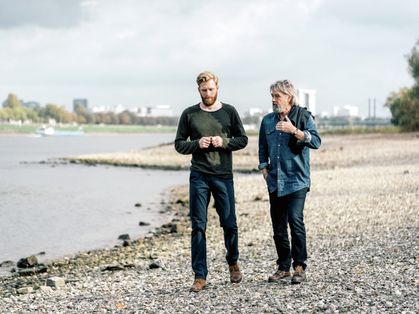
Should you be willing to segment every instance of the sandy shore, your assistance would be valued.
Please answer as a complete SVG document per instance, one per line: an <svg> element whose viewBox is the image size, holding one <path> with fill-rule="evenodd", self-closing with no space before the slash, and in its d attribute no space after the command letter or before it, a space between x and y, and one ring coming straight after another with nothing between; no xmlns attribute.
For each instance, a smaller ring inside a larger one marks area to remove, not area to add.
<svg viewBox="0 0 419 314"><path fill-rule="evenodd" d="M187 291L193 280L190 264L190 225L188 216L187 185L173 189L171 202L166 205L175 213L175 219L149 237L133 241L131 246L97 251L81 252L78 256L46 265L46 273L29 276L14 275L0 282L0 313L199 313L307 313L314 312L337 313L419 313L419 216L419 135L410 133L390 135L324 136L321 150L311 152L312 172L312 188L307 198L305 213L308 242L307 281L300 285L268 283L267 279L275 270L276 254L273 243L266 187L260 173L239 177L235 182L239 234L240 264L245 276L241 284L229 283L222 232L214 208L210 205L207 235L209 272L207 289L199 294ZM185 161L177 156L169 145L143 151L73 158L74 162L101 162L132 166L164 166L173 161L180 169L190 162L188 156ZM252 171L257 165L257 139L253 137L245 150L235 153L235 168L242 171ZM51 288L45 286L45 279L56 276L65 279L65 285Z"/></svg>

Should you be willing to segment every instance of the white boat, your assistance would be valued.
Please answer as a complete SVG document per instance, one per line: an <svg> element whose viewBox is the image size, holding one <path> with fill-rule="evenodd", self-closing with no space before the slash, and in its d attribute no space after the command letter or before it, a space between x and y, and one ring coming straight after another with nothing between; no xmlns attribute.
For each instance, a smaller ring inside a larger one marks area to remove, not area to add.
<svg viewBox="0 0 419 314"><path fill-rule="evenodd" d="M35 134L41 136L50 136L55 134L55 130L51 127L41 127L36 130Z"/></svg>
<svg viewBox="0 0 419 314"><path fill-rule="evenodd" d="M38 136L81 136L85 134L85 132L81 130L79 131L56 131L51 127L40 127L42 128L38 128L35 133Z"/></svg>

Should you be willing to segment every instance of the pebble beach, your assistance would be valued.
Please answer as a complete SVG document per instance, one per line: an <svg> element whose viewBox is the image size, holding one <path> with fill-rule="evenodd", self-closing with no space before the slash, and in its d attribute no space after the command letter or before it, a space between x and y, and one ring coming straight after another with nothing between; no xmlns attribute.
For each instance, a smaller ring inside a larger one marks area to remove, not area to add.
<svg viewBox="0 0 419 314"><path fill-rule="evenodd" d="M250 137L247 149L234 153L234 171L248 173L235 178L236 208L239 230L240 267L243 273L243 281L238 284L230 284L222 232L215 209L211 203L208 212L207 242L209 274L206 288L200 293L188 292L194 278L190 263L190 232L188 186L184 185L171 190L170 199L165 200L166 211L171 212L171 220L142 239L127 239L114 248L79 252L76 256L27 269L18 269L9 277L0 278L0 313L316 313L419 313L419 133L397 134L333 135L322 136L322 145L319 150L310 152L312 189L308 194L304 211L307 234L307 282L293 286L289 281L270 283L266 279L276 271L276 253L272 237L267 188L261 174L257 170L257 137ZM68 157L66 162L171 169L188 169L191 156L181 156L175 152L171 144L143 150L121 153Z"/></svg>

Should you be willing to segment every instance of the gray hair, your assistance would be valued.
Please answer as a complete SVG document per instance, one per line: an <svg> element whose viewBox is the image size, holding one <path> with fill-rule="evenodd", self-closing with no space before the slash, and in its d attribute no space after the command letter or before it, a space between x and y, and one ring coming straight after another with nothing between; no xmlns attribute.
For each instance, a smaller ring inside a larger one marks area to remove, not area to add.
<svg viewBox="0 0 419 314"><path fill-rule="evenodd" d="M290 95L292 98L290 102L291 106L299 106L298 96L296 91L293 85L290 80L284 79L286 80L279 80L275 82L270 85L270 92L272 93L273 90L276 90L286 95Z"/></svg>

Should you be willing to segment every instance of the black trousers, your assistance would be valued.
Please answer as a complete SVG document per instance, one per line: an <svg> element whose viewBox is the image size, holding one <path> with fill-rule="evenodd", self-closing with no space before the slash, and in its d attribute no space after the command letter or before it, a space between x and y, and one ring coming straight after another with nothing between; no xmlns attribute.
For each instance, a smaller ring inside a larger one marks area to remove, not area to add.
<svg viewBox="0 0 419 314"><path fill-rule="evenodd" d="M277 197L277 190L270 194L270 211L273 229L273 236L278 256L277 262L279 270L285 271L289 271L291 266L291 257L294 263L292 263L294 270L297 265L302 265L305 270L306 266L305 261L307 260L306 237L306 233L303 218L303 211L308 187L282 197ZM287 229L288 223L291 231L291 248Z"/></svg>

